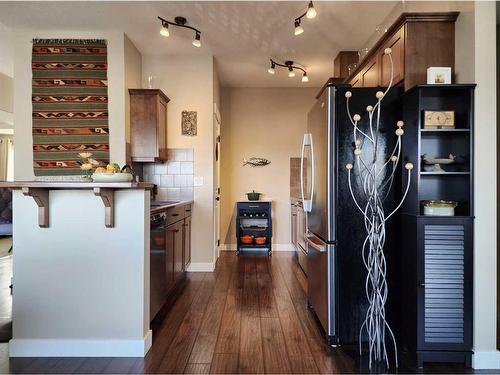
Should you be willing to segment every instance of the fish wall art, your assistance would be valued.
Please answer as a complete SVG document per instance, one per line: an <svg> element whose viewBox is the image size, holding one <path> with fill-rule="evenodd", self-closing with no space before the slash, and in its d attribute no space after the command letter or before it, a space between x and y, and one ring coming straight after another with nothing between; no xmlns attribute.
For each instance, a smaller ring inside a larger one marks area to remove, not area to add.
<svg viewBox="0 0 500 375"><path fill-rule="evenodd" d="M248 159L244 158L243 161L243 166L248 165L252 166L253 167L259 167L268 165L272 162L270 160L263 158L256 157L252 157Z"/></svg>

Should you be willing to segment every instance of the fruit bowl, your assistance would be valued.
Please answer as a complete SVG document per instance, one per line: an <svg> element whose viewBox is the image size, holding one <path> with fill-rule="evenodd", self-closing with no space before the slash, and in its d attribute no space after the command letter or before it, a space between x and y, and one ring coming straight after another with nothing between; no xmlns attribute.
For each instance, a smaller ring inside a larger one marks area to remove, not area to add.
<svg viewBox="0 0 500 375"><path fill-rule="evenodd" d="M91 177L94 182L129 182L133 180L133 175L130 173L93 173Z"/></svg>

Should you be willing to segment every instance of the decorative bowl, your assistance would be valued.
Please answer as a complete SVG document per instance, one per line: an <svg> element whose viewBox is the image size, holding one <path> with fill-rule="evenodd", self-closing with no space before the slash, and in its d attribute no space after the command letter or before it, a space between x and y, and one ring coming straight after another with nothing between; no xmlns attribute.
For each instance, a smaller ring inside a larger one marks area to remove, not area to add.
<svg viewBox="0 0 500 375"><path fill-rule="evenodd" d="M436 200L430 200L428 201L422 201L424 215L429 216L455 216L455 208L457 207L458 203L454 201Z"/></svg>
<svg viewBox="0 0 500 375"><path fill-rule="evenodd" d="M133 180L133 175L130 173L92 173L92 178L94 182L129 182Z"/></svg>
<svg viewBox="0 0 500 375"><path fill-rule="evenodd" d="M426 155L428 154L421 155L424 162L424 163L430 165L441 164L445 165L450 164L455 162L456 157L452 154L450 154L448 158L431 158Z"/></svg>

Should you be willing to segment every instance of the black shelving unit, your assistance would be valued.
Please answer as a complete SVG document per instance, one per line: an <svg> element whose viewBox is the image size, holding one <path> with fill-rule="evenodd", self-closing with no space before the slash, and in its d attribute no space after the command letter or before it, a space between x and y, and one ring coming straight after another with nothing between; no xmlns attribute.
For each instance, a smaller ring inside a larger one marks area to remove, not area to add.
<svg viewBox="0 0 500 375"><path fill-rule="evenodd" d="M417 85L403 95L403 116L405 133L403 137L403 159L414 164L411 174L411 184L408 195L402 207L402 269L401 290L402 294L401 331L403 345L410 353L414 353L420 368L426 362L462 362L470 368L472 355L473 273L473 185L474 84L461 85ZM424 129L423 119L425 110L455 111L455 127L450 129ZM459 202L454 216L424 216L422 203L426 200L445 200ZM420 156L427 154L431 157L447 157L450 153L455 155L457 163L442 166L443 172L425 170ZM406 187L407 173L404 169L402 186Z"/></svg>
<svg viewBox="0 0 500 375"><path fill-rule="evenodd" d="M250 201L246 202L237 202L236 228L237 248L237 252L238 254L243 251L267 251L270 256L272 252L272 206L270 201ZM265 244L259 245L255 243L255 239L251 244L243 244L240 239L243 235L251 235L255 237L262 236L266 237Z"/></svg>

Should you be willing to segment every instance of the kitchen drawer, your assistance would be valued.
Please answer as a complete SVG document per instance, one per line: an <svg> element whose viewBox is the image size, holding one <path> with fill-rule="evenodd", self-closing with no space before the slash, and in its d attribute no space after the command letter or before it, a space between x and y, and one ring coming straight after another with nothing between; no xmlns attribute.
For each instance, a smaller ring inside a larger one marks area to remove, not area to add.
<svg viewBox="0 0 500 375"><path fill-rule="evenodd" d="M174 223L180 220L183 220L185 215L185 208L184 204L179 206L171 207L167 209L167 213L166 224L169 225Z"/></svg>
<svg viewBox="0 0 500 375"><path fill-rule="evenodd" d="M191 216L192 208L192 204L187 204L183 206L184 208L185 217L187 217Z"/></svg>

